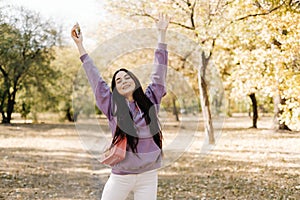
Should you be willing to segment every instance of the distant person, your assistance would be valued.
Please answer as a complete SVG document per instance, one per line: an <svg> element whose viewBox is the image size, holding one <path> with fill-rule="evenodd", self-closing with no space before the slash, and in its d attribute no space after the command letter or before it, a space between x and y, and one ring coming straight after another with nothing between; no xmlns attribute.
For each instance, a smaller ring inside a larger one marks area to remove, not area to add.
<svg viewBox="0 0 300 200"><path fill-rule="evenodd" d="M167 15L159 14L156 24L158 32L158 45L155 51L154 66L153 72L151 77L152 83L150 83L144 92L138 79L133 73L124 68L118 70L114 73L111 83L111 91L108 85L104 80L83 46L83 37L82 32L75 31L80 27L77 23L71 30L71 35L78 48L83 66L95 96L97 107L107 116L112 133L113 138L112 143L116 144L119 139L123 137L127 138L126 156L124 160L113 166L110 176L104 187L101 200L122 200L126 199L129 193L133 191L135 200L155 200L157 196L158 174L157 169L161 167L162 155L162 135L157 114L159 110L159 106L162 98L166 93L165 83L166 79L168 55L165 37L170 19Z"/></svg>

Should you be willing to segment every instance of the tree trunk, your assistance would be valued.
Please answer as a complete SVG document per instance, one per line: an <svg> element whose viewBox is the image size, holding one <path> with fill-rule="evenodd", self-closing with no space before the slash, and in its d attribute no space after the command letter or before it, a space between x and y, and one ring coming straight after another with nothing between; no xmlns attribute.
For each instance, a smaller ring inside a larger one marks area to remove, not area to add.
<svg viewBox="0 0 300 200"><path fill-rule="evenodd" d="M74 120L71 110L71 108L67 108L66 111L66 117L69 122L74 122Z"/></svg>
<svg viewBox="0 0 300 200"><path fill-rule="evenodd" d="M2 74L4 77L4 83L5 91L4 89L3 94L1 97L1 107L2 119L2 123L7 124L11 124L12 114L14 110L16 94L18 89L17 88L18 78L15 78L14 81L14 85L12 86L10 85L8 75L4 70L0 67ZM5 103L6 99L7 101L6 107L5 108ZM11 86L13 90L11 91L10 92Z"/></svg>
<svg viewBox="0 0 300 200"><path fill-rule="evenodd" d="M76 122L79 114L80 113L76 112L73 113L70 106L68 106L65 110L66 115L65 113L65 115L66 119L70 122Z"/></svg>
<svg viewBox="0 0 300 200"><path fill-rule="evenodd" d="M232 117L231 108L231 101L229 97L228 99L228 104L227 108L228 106L227 112L228 113L226 113L228 117Z"/></svg>
<svg viewBox="0 0 300 200"><path fill-rule="evenodd" d="M10 124L11 122L12 117L13 105L11 104L14 104L9 101L7 106L7 110L6 115L4 115L6 114L2 115L2 123L5 124Z"/></svg>
<svg viewBox="0 0 300 200"><path fill-rule="evenodd" d="M14 108L15 103L14 99L14 95L15 94L12 94L12 98L10 94L7 102L6 116L5 114L3 115L2 116L2 123L6 124L10 124L11 123L12 115Z"/></svg>
<svg viewBox="0 0 300 200"><path fill-rule="evenodd" d="M253 115L252 119L253 121L251 129L252 128L257 128L258 112L257 106L257 102L256 98L255 93L251 93L249 96L252 102L252 109Z"/></svg>
<svg viewBox="0 0 300 200"><path fill-rule="evenodd" d="M276 93L273 98L274 106L274 113L273 128L279 130L287 130L291 131L291 129L287 126L285 122L280 121L279 118L283 112L283 110L281 110L279 106L282 105L284 105L286 100L282 98L281 99L280 91L277 91L277 95Z"/></svg>
<svg viewBox="0 0 300 200"><path fill-rule="evenodd" d="M1 101L0 109L1 111L2 119L1 123L5 123L6 119L6 117L4 109L4 97L0 97L2 98Z"/></svg>
<svg viewBox="0 0 300 200"><path fill-rule="evenodd" d="M208 92L207 85L205 77L205 73L208 65L209 58L206 58L204 52L202 52L201 58L202 63L200 64L198 74L199 87L200 93L200 97L202 112L204 120L204 124L205 132L208 136L209 138L209 144L215 144L214 132L210 107Z"/></svg>
<svg viewBox="0 0 300 200"><path fill-rule="evenodd" d="M176 105L176 101L175 97L172 98L173 106L173 114L175 115L176 119L176 121L179 121L178 111Z"/></svg>
<svg viewBox="0 0 300 200"><path fill-rule="evenodd" d="M12 118L12 114L14 110L15 102L16 104L15 99L17 91L17 87L15 86L18 84L15 84L13 88L13 89L12 93L8 95L7 113L7 123L10 123ZM17 83L17 82L18 81L14 82Z"/></svg>
<svg viewBox="0 0 300 200"><path fill-rule="evenodd" d="M5 124L9 124L10 122L10 120L6 117L5 113L2 113L2 122L1 123Z"/></svg>

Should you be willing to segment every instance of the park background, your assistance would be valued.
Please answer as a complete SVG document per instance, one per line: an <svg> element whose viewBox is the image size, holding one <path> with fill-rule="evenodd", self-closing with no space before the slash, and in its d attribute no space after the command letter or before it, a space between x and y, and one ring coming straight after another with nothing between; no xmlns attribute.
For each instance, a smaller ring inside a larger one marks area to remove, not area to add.
<svg viewBox="0 0 300 200"><path fill-rule="evenodd" d="M192 139L177 158L160 170L158 199L300 199L300 193L300 54L300 26L299 22L300 2L295 0L284 0L262 1L257 0L237 1L214 0L208 1L193 0L129 1L88 1L84 2L34 1L7 1L1 0L0 21L0 107L2 124L0 126L0 145L2 161L0 165L1 189L0 199L99 199L103 186L109 174L109 169L99 164L91 152L84 147L86 138L82 137L76 128L77 121L93 119L93 127L95 119L107 133L105 120L99 111L85 99L81 100L74 106L74 87L80 85L80 96L89 96L89 86L78 84L78 76L81 66L78 53L70 37L70 30L74 23L79 22L82 28L85 45L91 54L97 51L100 45L114 38L123 37L122 33L154 27L154 21L159 11L168 13L172 18L169 30L194 42L177 41L184 53L178 54L170 52L169 67L175 74L179 74L188 85L178 83L178 79L170 74L167 82L173 86L161 104L165 114L161 115L166 141L181 135ZM108 81L116 67L125 66L131 69L144 63L151 64L153 57L153 49L142 49L138 51L125 52L103 68L103 77ZM199 66L194 66L192 57L194 43L201 49ZM209 136L209 149L203 150L203 141Z"/></svg>

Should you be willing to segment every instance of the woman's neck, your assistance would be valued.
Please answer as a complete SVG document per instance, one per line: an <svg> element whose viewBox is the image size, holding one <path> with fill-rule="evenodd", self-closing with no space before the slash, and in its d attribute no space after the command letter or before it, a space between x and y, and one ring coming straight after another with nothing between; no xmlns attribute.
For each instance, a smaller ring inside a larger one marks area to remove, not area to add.
<svg viewBox="0 0 300 200"><path fill-rule="evenodd" d="M133 96L129 96L125 98L127 99L126 100L129 102L133 102L134 101Z"/></svg>

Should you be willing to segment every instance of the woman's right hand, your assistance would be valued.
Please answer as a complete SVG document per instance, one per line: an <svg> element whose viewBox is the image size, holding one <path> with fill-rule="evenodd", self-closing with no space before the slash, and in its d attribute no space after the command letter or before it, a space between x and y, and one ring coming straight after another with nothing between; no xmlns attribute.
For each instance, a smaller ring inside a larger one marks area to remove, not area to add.
<svg viewBox="0 0 300 200"><path fill-rule="evenodd" d="M71 30L71 36L75 43L76 43L79 53L81 56L87 53L83 45L83 38L82 33L81 31L78 23L76 23Z"/></svg>
<svg viewBox="0 0 300 200"><path fill-rule="evenodd" d="M83 40L82 33L81 31L78 23L76 23L71 30L71 36L75 43L77 44L82 43Z"/></svg>

